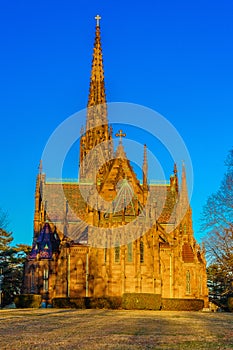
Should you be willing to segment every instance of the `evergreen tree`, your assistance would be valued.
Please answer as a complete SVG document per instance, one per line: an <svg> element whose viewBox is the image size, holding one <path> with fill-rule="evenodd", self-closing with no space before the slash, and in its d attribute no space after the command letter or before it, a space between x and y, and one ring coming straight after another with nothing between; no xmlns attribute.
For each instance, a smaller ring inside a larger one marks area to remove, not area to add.
<svg viewBox="0 0 233 350"><path fill-rule="evenodd" d="M12 247L13 237L12 233L7 231L7 215L1 211L0 214L0 264L1 286L1 306L7 305L12 302L15 295L20 293L23 280L23 266L26 256L30 250L29 246L21 244Z"/></svg>

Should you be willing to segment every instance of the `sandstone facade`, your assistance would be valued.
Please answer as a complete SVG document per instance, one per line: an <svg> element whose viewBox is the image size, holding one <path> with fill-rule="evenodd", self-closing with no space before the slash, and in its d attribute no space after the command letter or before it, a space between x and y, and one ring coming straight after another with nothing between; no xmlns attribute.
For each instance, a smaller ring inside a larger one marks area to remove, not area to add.
<svg viewBox="0 0 233 350"><path fill-rule="evenodd" d="M118 133L120 140L116 151L114 151L112 129L108 122L104 80L103 61L100 36L99 19L96 26L94 50L85 130L82 130L80 141L80 164L79 179L72 181L51 182L47 180L41 165L36 184L33 247L25 265L24 292L46 295L50 300L55 297L112 296L120 296L126 293L150 293L159 294L164 298L172 298L203 299L206 303L208 298L205 253L204 248L199 246L195 240L192 225L192 211L189 203L185 170L183 166L179 183L176 164L169 182L157 184L149 184L148 177L147 150L145 145L142 164L143 182L139 181L125 153L122 129Z"/></svg>

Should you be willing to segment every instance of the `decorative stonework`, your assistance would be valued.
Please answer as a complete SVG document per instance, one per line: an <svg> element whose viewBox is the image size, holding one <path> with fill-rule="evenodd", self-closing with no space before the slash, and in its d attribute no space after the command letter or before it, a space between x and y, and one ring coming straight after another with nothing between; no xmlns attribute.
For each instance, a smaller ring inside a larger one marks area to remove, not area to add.
<svg viewBox="0 0 233 350"><path fill-rule="evenodd" d="M64 182L60 185L46 181L41 163L36 183L33 247L25 267L24 286L24 293L48 294L50 299L55 297L112 296L120 296L124 293L155 293L163 298L202 299L207 302L207 292L205 251L197 245L193 235L191 208L189 204L185 170L183 165L180 189L178 181L178 173L176 164L169 184L148 185L148 166L146 145L144 146L143 163L143 184L138 180L125 152L122 139L125 135L121 129L118 133L119 144L114 155L112 137L112 128L108 125L102 52L99 21L101 16L96 16L96 29L85 130L81 130L80 151L80 178L75 182ZM98 201L98 197L104 199L100 208ZM65 195L61 198L58 194L61 189Z"/></svg>

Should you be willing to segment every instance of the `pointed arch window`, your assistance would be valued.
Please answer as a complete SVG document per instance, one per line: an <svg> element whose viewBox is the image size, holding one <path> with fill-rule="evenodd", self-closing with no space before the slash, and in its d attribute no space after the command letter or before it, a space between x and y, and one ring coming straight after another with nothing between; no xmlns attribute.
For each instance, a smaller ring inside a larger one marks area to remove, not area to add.
<svg viewBox="0 0 233 350"><path fill-rule="evenodd" d="M33 265L30 272L30 291L32 294L35 293L35 270Z"/></svg>
<svg viewBox="0 0 233 350"><path fill-rule="evenodd" d="M140 241L140 263L144 263L144 245L143 241Z"/></svg>
<svg viewBox="0 0 233 350"><path fill-rule="evenodd" d="M127 261L129 262L133 262L133 246L132 242L129 242L127 246Z"/></svg>
<svg viewBox="0 0 233 350"><path fill-rule="evenodd" d="M119 263L120 261L120 248L119 243L117 243L114 249L114 259L115 263Z"/></svg>
<svg viewBox="0 0 233 350"><path fill-rule="evenodd" d="M188 270L186 273L186 294L190 294L191 292L191 285L190 281L191 281L190 271Z"/></svg>

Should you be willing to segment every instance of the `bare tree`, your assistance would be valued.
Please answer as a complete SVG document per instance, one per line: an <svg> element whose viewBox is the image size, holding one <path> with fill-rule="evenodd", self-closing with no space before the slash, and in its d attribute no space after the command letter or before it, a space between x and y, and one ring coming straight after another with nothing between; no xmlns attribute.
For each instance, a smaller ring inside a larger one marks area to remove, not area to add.
<svg viewBox="0 0 233 350"><path fill-rule="evenodd" d="M202 216L202 229L205 234L204 238L209 266L208 270L210 285L218 286L216 290L216 296L221 297L232 293L233 269L233 150L231 150L225 162L227 169L219 188L216 193L212 194L208 199L203 209Z"/></svg>

